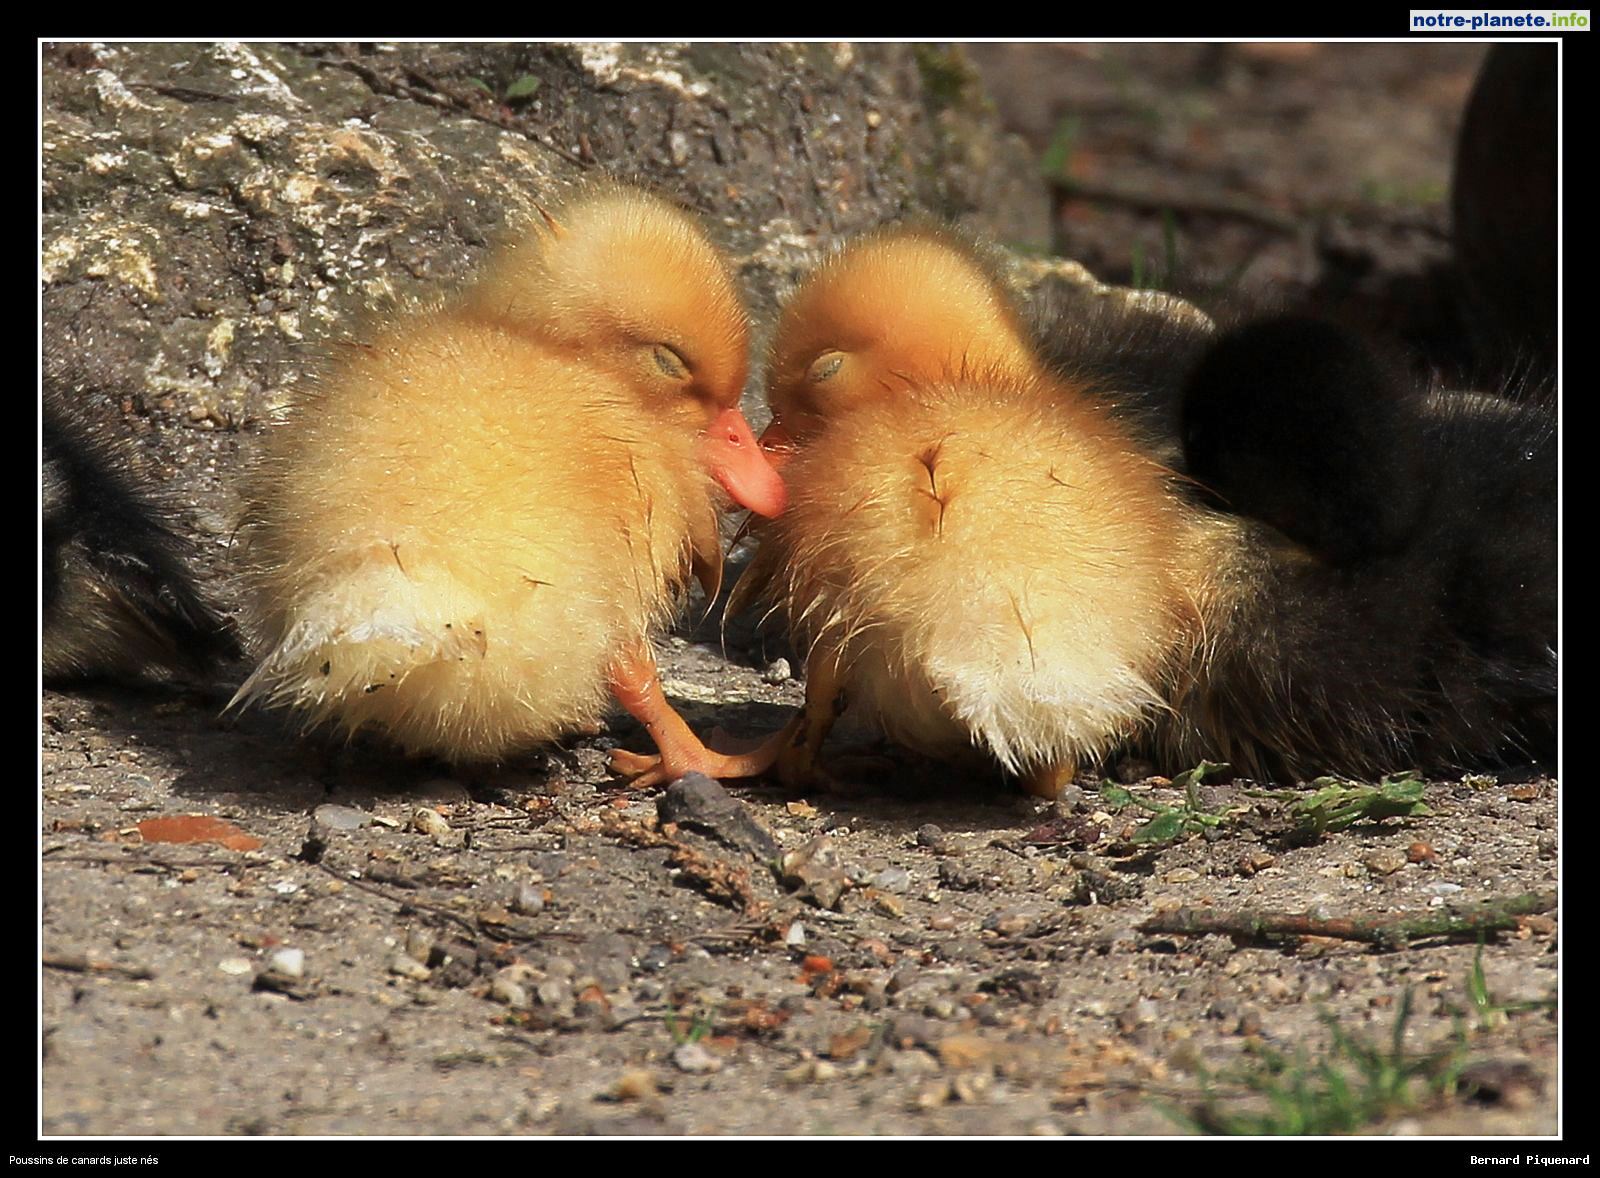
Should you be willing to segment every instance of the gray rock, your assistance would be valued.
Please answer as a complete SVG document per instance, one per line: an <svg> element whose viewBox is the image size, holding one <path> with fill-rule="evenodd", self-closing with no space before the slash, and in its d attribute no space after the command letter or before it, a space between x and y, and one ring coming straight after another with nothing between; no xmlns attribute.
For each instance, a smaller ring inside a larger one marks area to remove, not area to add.
<svg viewBox="0 0 1600 1178"><path fill-rule="evenodd" d="M872 878L871 882L873 886L884 891L899 894L907 892L911 885L911 878L909 873L905 868L895 865L877 872Z"/></svg>
<svg viewBox="0 0 1600 1178"><path fill-rule="evenodd" d="M780 878L785 885L798 890L800 895L824 909L836 909L843 894L849 885L849 877L840 862L836 846L828 835L820 835L784 855L780 863Z"/></svg>
<svg viewBox="0 0 1600 1178"><path fill-rule="evenodd" d="M672 783L658 801L657 812L659 821L676 823L708 834L730 847L764 860L777 856L780 847L772 834L752 817L743 803L733 797L716 781L702 774L691 773Z"/></svg>
<svg viewBox="0 0 1600 1178"><path fill-rule="evenodd" d="M317 807L313 813L313 819L330 830L343 831L355 830L372 825L373 819L371 815L359 809L335 804L325 804Z"/></svg>

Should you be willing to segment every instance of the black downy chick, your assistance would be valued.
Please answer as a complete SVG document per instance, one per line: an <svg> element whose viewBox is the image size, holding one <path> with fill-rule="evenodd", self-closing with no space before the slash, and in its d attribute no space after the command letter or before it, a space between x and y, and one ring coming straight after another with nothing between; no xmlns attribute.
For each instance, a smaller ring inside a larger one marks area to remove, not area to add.
<svg viewBox="0 0 1600 1178"><path fill-rule="evenodd" d="M1187 381L1180 410L1185 469L1228 511L1262 520L1336 565L1397 552L1412 541L1421 520L1424 485L1422 399L1390 375L1357 337L1330 323L1302 317L1281 317L1248 324L1220 335L1202 355Z"/></svg>
<svg viewBox="0 0 1600 1178"><path fill-rule="evenodd" d="M199 590L189 568L190 548L162 519L168 513L159 499L142 487L124 442L110 438L80 407L86 382L60 354L46 356L41 461L42 541L42 668L46 683L102 678L137 679L183 674L200 675L240 653L231 627Z"/></svg>
<svg viewBox="0 0 1600 1178"><path fill-rule="evenodd" d="M1275 318L1220 334L1194 365L1180 398L1185 468L1209 506L1271 527L1242 526L1232 550L1235 573L1193 700L1170 730L1198 729L1235 747L1224 752L1281 773L1376 772L1405 767L1479 767L1554 756L1556 707L1556 468L1554 412L1538 398L1420 390L1339 327L1307 319Z"/></svg>
<svg viewBox="0 0 1600 1178"><path fill-rule="evenodd" d="M1043 327L1043 355L1056 372L1079 380L1141 434L1148 451L1188 480L1175 484L1196 542L1173 559L1191 562L1187 580L1206 623L1144 748L1167 770L1205 758L1258 778L1297 779L1333 772L1365 777L1406 768L1442 770L1554 760L1556 720L1556 474L1554 402L1534 391L1497 395L1427 391L1337 327L1281 316L1216 333L1196 317L1106 302L1058 315Z"/></svg>

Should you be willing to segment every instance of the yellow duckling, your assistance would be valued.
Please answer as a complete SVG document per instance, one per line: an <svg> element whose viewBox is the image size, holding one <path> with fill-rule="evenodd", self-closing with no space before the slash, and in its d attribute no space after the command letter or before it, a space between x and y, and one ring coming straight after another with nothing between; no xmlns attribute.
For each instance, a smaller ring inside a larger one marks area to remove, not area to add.
<svg viewBox="0 0 1600 1178"><path fill-rule="evenodd" d="M1196 609L1184 589L1173 552L1189 542L1166 470L1147 457L1104 408L1039 364L1006 285L974 249L951 235L927 229L892 229L858 240L812 273L784 309L772 349L769 394L776 422L763 441L781 456L791 504L782 518L761 527L762 549L739 588L740 603L762 593L785 611L798 646L808 651L806 713L761 751L791 780L812 773L823 738L846 702L874 719L891 738L939 756L972 746L983 748L1038 796L1055 796L1073 778L1080 760L1099 757L1147 723L1162 704L1178 651L1195 626Z"/></svg>
<svg viewBox="0 0 1600 1178"><path fill-rule="evenodd" d="M721 573L717 485L740 505L770 516L782 511L785 491L737 407L747 371L747 320L726 263L689 214L643 192L609 184L583 193L501 252L462 295L379 320L296 395L253 480L246 519L252 626L262 658L233 701L295 707L312 724L382 731L408 751L460 763L492 761L599 721L608 690L648 728L662 752L659 760L619 754L619 768L671 778L693 769L727 775L732 764L701 746L662 696L650 640L669 622L691 570L713 591Z"/></svg>

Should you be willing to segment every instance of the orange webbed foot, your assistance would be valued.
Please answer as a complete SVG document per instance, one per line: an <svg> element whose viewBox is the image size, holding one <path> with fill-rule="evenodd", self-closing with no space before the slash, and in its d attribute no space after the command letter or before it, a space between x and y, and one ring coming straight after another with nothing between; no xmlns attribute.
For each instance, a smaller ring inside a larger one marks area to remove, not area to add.
<svg viewBox="0 0 1600 1178"><path fill-rule="evenodd" d="M611 754L610 767L613 772L628 779L633 788L645 788L668 783L694 771L716 779L752 778L765 774L777 760L781 747L779 740L784 734L780 732L762 742L754 750L736 755L719 753L705 746L690 734L687 741L674 741L669 752L656 755L641 754L618 749Z"/></svg>
<svg viewBox="0 0 1600 1178"><path fill-rule="evenodd" d="M787 730L779 732L748 751L725 753L714 751L699 740L667 701L662 690L653 657L647 647L632 649L616 659L611 671L611 690L623 707L645 727L660 751L654 756L615 749L609 762L613 772L628 778L635 788L645 788L670 782L690 772L699 772L714 778L729 779L760 776L772 767L782 750Z"/></svg>
<svg viewBox="0 0 1600 1178"><path fill-rule="evenodd" d="M624 779L632 788L645 789L666 783L673 779L662 767L660 755L643 754L621 749L611 751L608 766L613 774Z"/></svg>

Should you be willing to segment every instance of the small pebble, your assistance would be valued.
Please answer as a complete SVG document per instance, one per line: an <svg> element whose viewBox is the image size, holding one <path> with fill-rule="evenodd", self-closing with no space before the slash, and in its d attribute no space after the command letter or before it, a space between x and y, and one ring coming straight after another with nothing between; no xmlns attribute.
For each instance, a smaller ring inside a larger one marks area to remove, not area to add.
<svg viewBox="0 0 1600 1178"><path fill-rule="evenodd" d="M513 910L524 915L538 915L544 910L546 902L543 888L527 883L522 883L518 887L511 904Z"/></svg>
<svg viewBox="0 0 1600 1178"><path fill-rule="evenodd" d="M1074 784L1068 784L1057 798L1055 804L1057 817L1068 818L1087 809L1085 792L1081 787Z"/></svg>
<svg viewBox="0 0 1600 1178"><path fill-rule="evenodd" d="M248 974L254 968L248 959L240 957L230 957L219 961L217 969L224 974L236 976Z"/></svg>
<svg viewBox="0 0 1600 1178"><path fill-rule="evenodd" d="M657 971L663 969L672 962L674 955L672 950L669 946L662 944L657 944L652 946L641 956L639 964L641 969L649 971Z"/></svg>
<svg viewBox="0 0 1600 1178"><path fill-rule="evenodd" d="M936 1059L927 1052L918 1048L895 1051L888 1057L891 1073L900 1077L910 1077L927 1076L938 1072L940 1065Z"/></svg>
<svg viewBox="0 0 1600 1178"><path fill-rule="evenodd" d="M655 1095L659 1089L658 1083L652 1073L644 1069L632 1069L623 1073L611 1090L610 1096L615 1100L627 1101L644 1099Z"/></svg>
<svg viewBox="0 0 1600 1178"><path fill-rule="evenodd" d="M1237 868L1239 874L1251 876L1274 865L1276 861L1276 857L1266 851L1255 850L1245 854L1239 861Z"/></svg>
<svg viewBox="0 0 1600 1178"><path fill-rule="evenodd" d="M783 1080L792 1084L811 1083L822 1083L835 1079L840 1073L838 1066L824 1060L815 1059L803 1061L782 1073Z"/></svg>
<svg viewBox="0 0 1600 1178"><path fill-rule="evenodd" d="M388 966L390 972L399 976L418 981L427 980L431 975L431 971L420 961L405 953L396 953L390 959Z"/></svg>
<svg viewBox="0 0 1600 1178"><path fill-rule="evenodd" d="M787 659L779 657L772 662L763 670L761 678L764 682L771 685L777 685L789 681L792 677L792 669Z"/></svg>
<svg viewBox="0 0 1600 1178"><path fill-rule="evenodd" d="M897 919L903 917L906 911L904 902L894 895L883 892L874 892L873 897L874 907L883 914Z"/></svg>
<svg viewBox="0 0 1600 1178"><path fill-rule="evenodd" d="M1410 863L1432 863L1437 861L1437 853L1431 845L1425 842L1418 841L1411 844L1407 850L1407 858Z"/></svg>
<svg viewBox="0 0 1600 1178"><path fill-rule="evenodd" d="M1019 936L1032 926L1033 920L1027 914L1013 911L993 913L983 921L982 928L988 931L996 932L1005 937Z"/></svg>
<svg viewBox="0 0 1600 1178"><path fill-rule="evenodd" d="M411 816L411 828L437 840L447 837L451 832L451 827L439 812L429 807L416 807Z"/></svg>
<svg viewBox="0 0 1600 1178"><path fill-rule="evenodd" d="M885 892L896 893L903 893L909 890L912 881L909 873L905 868L898 866L891 866L879 872L873 878L871 885Z"/></svg>
<svg viewBox="0 0 1600 1178"><path fill-rule="evenodd" d="M938 997L929 1000L923 1007L922 1013L928 1017L943 1020L952 1020L964 1011L955 1002L946 997Z"/></svg>
<svg viewBox="0 0 1600 1178"><path fill-rule="evenodd" d="M674 1051L672 1057L674 1065L683 1071L692 1074L714 1073L722 1069L723 1063L698 1042L680 1044Z"/></svg>
<svg viewBox="0 0 1600 1178"><path fill-rule="evenodd" d="M297 948L280 948L268 958L267 969L271 972L287 978L301 978L304 972L305 958L304 951Z"/></svg>
<svg viewBox="0 0 1600 1178"><path fill-rule="evenodd" d="M355 808L333 804L324 804L315 809L313 817L316 821L333 830L350 830L359 829L373 824L373 816Z"/></svg>
<svg viewBox="0 0 1600 1178"><path fill-rule="evenodd" d="M412 929L407 932L405 944L405 954L416 962L421 963L428 963L433 951L434 937L427 929Z"/></svg>
<svg viewBox="0 0 1600 1178"><path fill-rule="evenodd" d="M800 895L824 909L835 909L851 880L840 863L836 846L826 834L812 839L782 856L780 863L782 880L788 886L799 889Z"/></svg>
<svg viewBox="0 0 1600 1178"><path fill-rule="evenodd" d="M1373 875L1387 875L1395 873L1405 867L1408 860L1406 853L1392 849L1381 849L1370 854L1363 858L1362 863Z"/></svg>
<svg viewBox="0 0 1600 1178"><path fill-rule="evenodd" d="M992 1085L992 1074L986 1071L958 1073L949 1083L955 1097L963 1103L980 1103L984 1101Z"/></svg>
<svg viewBox="0 0 1600 1178"><path fill-rule="evenodd" d="M524 987L506 977L497 975L491 982L489 995L491 999L513 1007L525 1008L530 1005L528 993Z"/></svg>
<svg viewBox="0 0 1600 1178"><path fill-rule="evenodd" d="M561 1009L572 1006L574 1002L571 983L562 978L548 978L537 985L535 992L541 1005L554 1009Z"/></svg>
<svg viewBox="0 0 1600 1178"><path fill-rule="evenodd" d="M785 935L785 945L791 947L799 947L804 945L806 938L806 930L803 923L797 920L791 923Z"/></svg>

